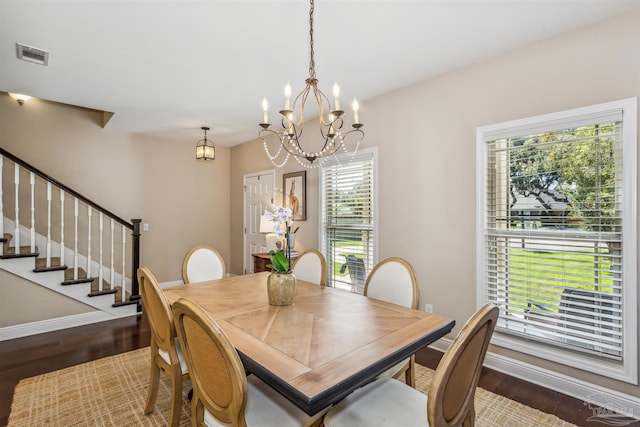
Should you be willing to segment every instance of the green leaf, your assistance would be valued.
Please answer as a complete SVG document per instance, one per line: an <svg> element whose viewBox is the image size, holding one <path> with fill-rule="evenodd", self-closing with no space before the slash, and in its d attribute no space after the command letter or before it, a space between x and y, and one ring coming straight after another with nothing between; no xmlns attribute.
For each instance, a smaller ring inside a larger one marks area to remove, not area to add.
<svg viewBox="0 0 640 427"><path fill-rule="evenodd" d="M281 253L272 250L270 253L270 258L271 264L268 264L267 267L274 271L283 272L289 272L289 261L285 255Z"/></svg>

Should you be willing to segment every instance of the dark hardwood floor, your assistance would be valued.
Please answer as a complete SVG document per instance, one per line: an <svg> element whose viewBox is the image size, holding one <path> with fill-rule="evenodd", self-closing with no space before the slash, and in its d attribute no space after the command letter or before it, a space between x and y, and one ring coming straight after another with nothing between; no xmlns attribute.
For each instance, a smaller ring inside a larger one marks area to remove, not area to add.
<svg viewBox="0 0 640 427"><path fill-rule="evenodd" d="M7 426L14 388L21 379L33 376L144 347L149 345L150 331L145 316L139 315L125 318L11 340L0 342L0 426Z"/></svg>
<svg viewBox="0 0 640 427"><path fill-rule="evenodd" d="M20 379L29 377L143 347L149 345L150 333L147 321L143 315L131 317L12 340L0 342L0 426L7 426L14 388ZM594 413L581 401L524 381L484 368L480 383L481 387L545 412L554 414L565 420L581 426L594 426L603 424L586 421ZM417 354L416 360L421 364L435 369L442 353L428 348Z"/></svg>

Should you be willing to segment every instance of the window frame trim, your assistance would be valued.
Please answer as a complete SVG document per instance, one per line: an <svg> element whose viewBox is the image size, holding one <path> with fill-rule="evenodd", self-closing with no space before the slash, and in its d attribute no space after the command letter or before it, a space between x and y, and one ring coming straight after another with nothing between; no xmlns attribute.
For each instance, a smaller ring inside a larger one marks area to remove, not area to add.
<svg viewBox="0 0 640 427"><path fill-rule="evenodd" d="M555 123L576 118L618 110L623 111L622 138L623 165L622 170L622 192L624 203L622 217L623 240L622 244L623 262L622 271L623 343L622 362L610 360L576 352L496 331L492 340L492 344L636 385L638 385L638 335L637 314L638 306L637 245L638 241L637 230L637 149L638 97L634 97L553 113L477 127L476 132L476 303L478 308L486 302L487 277L486 272L487 255L485 246L486 232L485 225L486 221L487 149L487 142L496 139L496 135L506 132L513 133L539 125L548 124L553 127Z"/></svg>

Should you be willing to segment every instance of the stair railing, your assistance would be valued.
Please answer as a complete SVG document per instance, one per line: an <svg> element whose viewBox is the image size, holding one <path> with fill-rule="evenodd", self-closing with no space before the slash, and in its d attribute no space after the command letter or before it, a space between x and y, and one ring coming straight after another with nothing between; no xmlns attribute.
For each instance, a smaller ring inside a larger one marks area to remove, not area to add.
<svg viewBox="0 0 640 427"><path fill-rule="evenodd" d="M84 268L87 278L93 278L97 272L98 290L91 293L112 293L118 283L121 287L120 294L113 306L137 303L140 310L140 299L137 272L140 262L140 253L141 219L133 219L129 222L123 219L67 186L0 147L0 240L5 236L5 210L14 210L13 226L13 239L10 246L15 256L25 255L29 256L42 255L36 253L36 244L37 236L45 236L45 264L41 269L60 269L70 260L66 258L70 252L72 261L73 280L79 280L79 271ZM65 231L65 216L71 216L64 204L68 196L73 204L73 231ZM6 186L14 188L14 198L5 207L4 198L4 180L10 181L13 174L13 183ZM68 232L72 234L74 249L66 248L65 236ZM30 215L21 215L19 209L27 203ZM29 234L29 244L22 247L23 234ZM112 290L102 289L107 275ZM52 219L57 214L59 221L59 228L54 228ZM10 170L13 162L13 171L2 171L6 159ZM59 243L55 242L51 231L58 231ZM45 209L42 205L46 205L46 220L38 214ZM4 245L0 244L0 256L8 257L3 252ZM59 255L58 265L53 264L54 255ZM126 274L127 264L131 267L129 280ZM96 233L99 238L98 244L91 240ZM130 297L127 298L127 282L130 283ZM93 220L94 210L98 217L97 226ZM127 230L131 232L131 242L127 242ZM98 252L96 261L92 250L97 247ZM80 245L85 246L85 253L80 252ZM20 222L29 223L29 227L23 227ZM28 188L23 183L28 175ZM43 228L47 228L44 233L36 233ZM107 232L107 239L102 235ZM58 197L54 198L56 191Z"/></svg>

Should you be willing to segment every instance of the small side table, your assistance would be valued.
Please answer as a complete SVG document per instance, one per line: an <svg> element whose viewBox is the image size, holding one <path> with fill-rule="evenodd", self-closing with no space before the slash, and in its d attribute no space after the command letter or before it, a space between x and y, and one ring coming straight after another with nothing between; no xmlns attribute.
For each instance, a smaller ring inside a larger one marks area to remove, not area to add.
<svg viewBox="0 0 640 427"><path fill-rule="evenodd" d="M266 267L270 262L270 257L269 253L255 253L253 254L254 264L254 273L262 272L267 271L271 271Z"/></svg>
<svg viewBox="0 0 640 427"><path fill-rule="evenodd" d="M270 253L255 253L252 254L254 261L254 273L262 272L267 271L271 271L267 266L270 262ZM297 251L292 251L290 261L292 265L299 255Z"/></svg>

